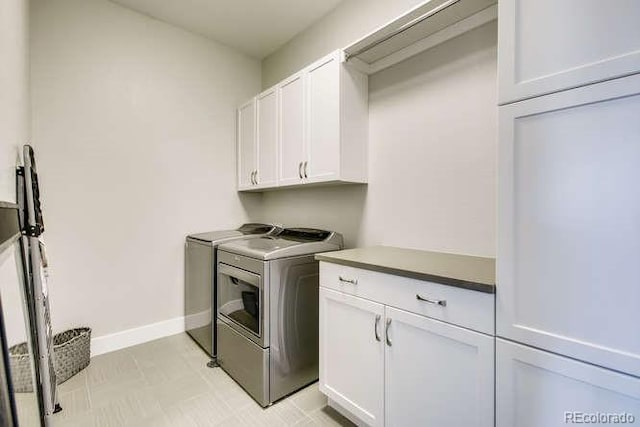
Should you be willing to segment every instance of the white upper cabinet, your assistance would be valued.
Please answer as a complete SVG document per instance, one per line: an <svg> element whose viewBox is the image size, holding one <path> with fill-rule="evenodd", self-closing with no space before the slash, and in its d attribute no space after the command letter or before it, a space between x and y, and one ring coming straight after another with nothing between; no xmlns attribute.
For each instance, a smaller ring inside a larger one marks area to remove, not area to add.
<svg viewBox="0 0 640 427"><path fill-rule="evenodd" d="M240 181L238 188L242 190L255 190L323 183L367 183L368 95L368 77L344 62L342 51L335 51L281 82L258 97L258 126L257 148L258 164L256 170L257 184L245 185ZM272 112L274 99L278 111ZM271 174L273 166L277 172L275 177ZM278 144L273 144L274 136ZM244 161L239 157L239 165Z"/></svg>
<svg viewBox="0 0 640 427"><path fill-rule="evenodd" d="M279 187L323 182L332 183L348 182L355 183L366 183L368 124L368 77L344 63L342 51L336 51L305 68L299 73L286 80L277 86L281 94L281 121L280 168Z"/></svg>
<svg viewBox="0 0 640 427"><path fill-rule="evenodd" d="M308 68L306 72L307 84L307 108L308 114L307 125L307 149L305 177L310 181L332 180L339 177L340 167L340 69L339 58L335 55L331 55Z"/></svg>
<svg viewBox="0 0 640 427"><path fill-rule="evenodd" d="M254 190L277 185L277 166L278 158L277 154L278 136L277 120L278 112L277 92L273 89L264 92L243 105L238 109L237 118L238 122L237 143L238 190Z"/></svg>
<svg viewBox="0 0 640 427"><path fill-rule="evenodd" d="M640 285L640 192L637 187L640 180L640 75L633 75L500 107L499 114L499 222L497 268L497 332L499 336L640 377Z"/></svg>
<svg viewBox="0 0 640 427"><path fill-rule="evenodd" d="M636 0L617 0L611 3L598 0L499 0L499 103L503 104L613 78L640 72L640 2Z"/></svg>
<svg viewBox="0 0 640 427"><path fill-rule="evenodd" d="M238 108L237 119L237 145L238 167L237 171L238 175L238 190L248 189L254 186L254 178L256 170L256 157L257 153L256 146L256 101L254 97L253 99Z"/></svg>
<svg viewBox="0 0 640 427"><path fill-rule="evenodd" d="M280 111L279 126L280 130L279 159L279 181L281 185L288 185L300 183L303 178L302 168L305 160L304 131L304 92L303 77L302 73L298 73L278 85L277 90L280 94Z"/></svg>
<svg viewBox="0 0 640 427"><path fill-rule="evenodd" d="M256 100L257 122L257 165L255 177L256 184L259 188L277 185L278 179L277 163L278 163L277 149L278 141L278 102L276 90L271 89L257 96Z"/></svg>

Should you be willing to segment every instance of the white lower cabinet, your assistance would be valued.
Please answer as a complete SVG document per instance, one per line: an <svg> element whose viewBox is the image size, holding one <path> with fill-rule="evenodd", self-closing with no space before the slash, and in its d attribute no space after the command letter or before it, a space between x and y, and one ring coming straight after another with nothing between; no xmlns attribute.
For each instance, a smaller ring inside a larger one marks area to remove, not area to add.
<svg viewBox="0 0 640 427"><path fill-rule="evenodd" d="M371 426L430 426L447 427L470 426L488 427L494 425L494 337L399 309L341 292L320 287L320 390L352 416Z"/></svg>
<svg viewBox="0 0 640 427"><path fill-rule="evenodd" d="M383 425L384 387L384 345L382 339L384 320L384 305L331 290L320 288L320 367L320 390L358 418L372 426Z"/></svg>
<svg viewBox="0 0 640 427"><path fill-rule="evenodd" d="M627 375L505 340L497 339L496 348L496 427L557 427L575 424L604 425L620 424L625 425L640 425L640 378Z"/></svg>
<svg viewBox="0 0 640 427"><path fill-rule="evenodd" d="M494 338L433 319L392 308L386 306L386 318L385 385L385 426L432 426L447 427L466 426L489 427L494 425Z"/></svg>

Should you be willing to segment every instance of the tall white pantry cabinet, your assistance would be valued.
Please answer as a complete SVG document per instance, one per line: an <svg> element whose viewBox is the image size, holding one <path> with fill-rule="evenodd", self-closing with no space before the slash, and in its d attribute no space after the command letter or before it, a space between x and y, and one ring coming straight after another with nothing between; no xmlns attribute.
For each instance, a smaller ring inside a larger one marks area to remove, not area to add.
<svg viewBox="0 0 640 427"><path fill-rule="evenodd" d="M640 426L640 1L620 0L611 3L594 0L501 0L499 4L499 198L496 319L496 426L501 427L533 427L564 426L584 416L593 425L611 424L612 415L630 414Z"/></svg>

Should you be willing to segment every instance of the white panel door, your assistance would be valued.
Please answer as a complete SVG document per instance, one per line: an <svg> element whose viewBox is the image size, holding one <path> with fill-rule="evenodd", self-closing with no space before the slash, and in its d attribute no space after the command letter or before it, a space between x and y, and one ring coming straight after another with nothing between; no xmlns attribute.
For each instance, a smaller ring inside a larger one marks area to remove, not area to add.
<svg viewBox="0 0 640 427"><path fill-rule="evenodd" d="M237 137L238 163L237 167L238 179L238 190L254 187L253 181L254 173L256 169L256 102L254 98L240 107L239 106L237 117L238 124Z"/></svg>
<svg viewBox="0 0 640 427"><path fill-rule="evenodd" d="M560 427L583 424L603 426L608 425L640 425L640 379L601 368L533 348L498 339L496 349L496 427ZM618 423L610 422L579 421L580 417L584 420L584 414L599 414L615 415L630 414L635 418L635 422Z"/></svg>
<svg viewBox="0 0 640 427"><path fill-rule="evenodd" d="M273 88L257 96L256 102L257 116L257 171L255 178L258 187L272 187L277 186L278 170L277 172L278 152L278 114L277 91Z"/></svg>
<svg viewBox="0 0 640 427"><path fill-rule="evenodd" d="M423 426L456 427L463 426L492 427L494 423L494 341L493 337L386 306L386 340L387 345L385 357L385 417L387 426Z"/></svg>
<svg viewBox="0 0 640 427"><path fill-rule="evenodd" d="M308 163L303 171L306 178L313 182L330 180L339 178L340 166L340 61L339 53L335 52L310 66L306 69L307 103L307 153Z"/></svg>
<svg viewBox="0 0 640 427"><path fill-rule="evenodd" d="M610 2L598 0L499 0L499 100L501 104L630 74L640 72L640 2L636 0L617 0Z"/></svg>
<svg viewBox="0 0 640 427"><path fill-rule="evenodd" d="M279 120L280 144L279 179L280 185L298 184L302 182L302 170L303 164L306 159L304 132L304 81L302 73L298 73L281 83L278 87L280 98Z"/></svg>
<svg viewBox="0 0 640 427"><path fill-rule="evenodd" d="M323 393L363 421L372 426L382 426L384 422L384 346L383 341L384 305L320 287L320 307L319 322L320 326L319 387Z"/></svg>
<svg viewBox="0 0 640 427"><path fill-rule="evenodd" d="M499 224L497 266L497 332L499 336L624 372L640 376L640 194L640 74L500 107L499 115Z"/></svg>

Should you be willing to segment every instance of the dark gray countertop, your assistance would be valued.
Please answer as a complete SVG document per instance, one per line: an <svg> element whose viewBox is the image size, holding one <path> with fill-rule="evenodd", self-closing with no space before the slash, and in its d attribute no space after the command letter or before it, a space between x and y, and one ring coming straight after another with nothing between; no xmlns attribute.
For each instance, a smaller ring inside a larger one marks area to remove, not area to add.
<svg viewBox="0 0 640 427"><path fill-rule="evenodd" d="M317 254L315 258L320 261L338 264L437 283L467 289L488 293L495 293L495 258L489 258L427 251L381 246L351 249Z"/></svg>

